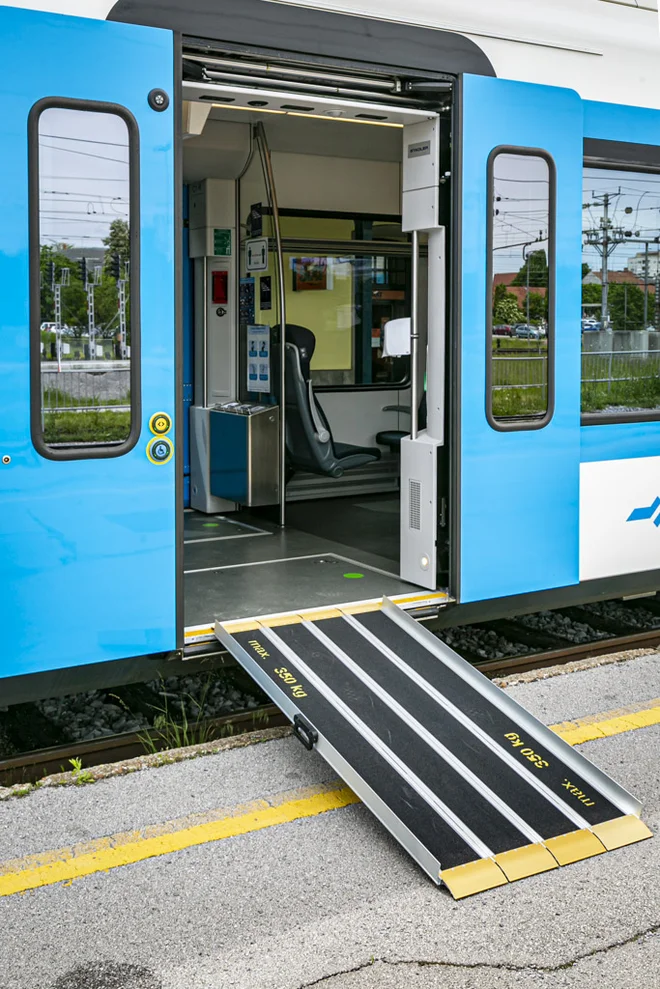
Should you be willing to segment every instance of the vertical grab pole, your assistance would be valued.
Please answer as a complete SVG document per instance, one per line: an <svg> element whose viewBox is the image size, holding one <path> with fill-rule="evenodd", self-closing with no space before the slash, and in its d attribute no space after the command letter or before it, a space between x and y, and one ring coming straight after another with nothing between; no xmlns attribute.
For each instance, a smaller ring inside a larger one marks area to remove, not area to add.
<svg viewBox="0 0 660 989"><path fill-rule="evenodd" d="M419 272L419 234L418 230L412 230L412 237L411 301L411 436L412 441L417 438L418 430L418 407L419 403L418 394L419 387L418 378L418 343L419 339L418 314Z"/></svg>
<svg viewBox="0 0 660 989"><path fill-rule="evenodd" d="M279 455L279 489L280 493L279 516L279 526L285 527L286 503L286 413L285 409L286 373L286 315L284 261L280 228L280 220L271 160L263 123L259 122L255 127L271 205L276 244L277 267L280 305L280 416Z"/></svg>
<svg viewBox="0 0 660 989"><path fill-rule="evenodd" d="M208 260L205 256L202 260L203 266L202 281L203 303L203 330L202 334L203 352L202 362L203 374L203 391L202 400L203 408L208 408L208 398L209 394L208 379L209 370L208 367L208 274Z"/></svg>

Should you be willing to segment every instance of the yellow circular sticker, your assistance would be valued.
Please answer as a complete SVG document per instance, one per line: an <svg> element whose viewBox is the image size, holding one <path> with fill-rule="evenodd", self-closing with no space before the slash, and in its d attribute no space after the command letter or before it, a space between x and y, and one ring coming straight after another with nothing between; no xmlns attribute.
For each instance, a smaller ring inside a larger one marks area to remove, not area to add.
<svg viewBox="0 0 660 989"><path fill-rule="evenodd" d="M147 446L147 456L150 461L155 464L160 465L167 463L172 458L174 450L174 446L171 440L167 437L161 437L157 436L150 440Z"/></svg>
<svg viewBox="0 0 660 989"><path fill-rule="evenodd" d="M156 435L163 435L169 432L172 427L172 421L169 415L164 412L158 412L151 416L149 423L150 430Z"/></svg>

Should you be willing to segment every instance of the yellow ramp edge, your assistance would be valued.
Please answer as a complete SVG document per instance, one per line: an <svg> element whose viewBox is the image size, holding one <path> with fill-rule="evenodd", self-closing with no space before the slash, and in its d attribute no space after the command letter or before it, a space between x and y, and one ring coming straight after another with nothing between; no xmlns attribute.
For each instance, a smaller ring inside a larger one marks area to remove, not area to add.
<svg viewBox="0 0 660 989"><path fill-rule="evenodd" d="M289 614L287 615L280 615L262 619L259 620L259 625L263 627L272 628L280 627L294 624L298 624L302 622L302 618L296 614Z"/></svg>
<svg viewBox="0 0 660 989"><path fill-rule="evenodd" d="M348 604L341 607L341 612L352 615L361 614L379 610L382 608L382 599L377 600L357 603L355 604Z"/></svg>
<svg viewBox="0 0 660 989"><path fill-rule="evenodd" d="M259 629L259 623L251 618L246 620L236 620L218 623L227 633L234 634L246 631L254 631Z"/></svg>
<svg viewBox="0 0 660 989"><path fill-rule="evenodd" d="M477 860L446 870L440 871L439 878L448 888L454 899L460 899L481 892L507 884L507 879L505 875L492 858L485 858Z"/></svg>
<svg viewBox="0 0 660 989"><path fill-rule="evenodd" d="M541 843L534 843L495 855L494 860L510 882L511 882L557 868L558 864L552 854Z"/></svg>
<svg viewBox="0 0 660 989"><path fill-rule="evenodd" d="M637 816L630 814L593 826L592 830L608 851L652 837L653 835L649 828Z"/></svg>
<svg viewBox="0 0 660 989"><path fill-rule="evenodd" d="M552 854L561 867L605 852L606 848L590 829L580 829L544 841L544 845Z"/></svg>
<svg viewBox="0 0 660 989"><path fill-rule="evenodd" d="M298 613L301 619L301 620L310 622L332 618L341 618L342 614L341 611L333 607L328 608L306 610Z"/></svg>

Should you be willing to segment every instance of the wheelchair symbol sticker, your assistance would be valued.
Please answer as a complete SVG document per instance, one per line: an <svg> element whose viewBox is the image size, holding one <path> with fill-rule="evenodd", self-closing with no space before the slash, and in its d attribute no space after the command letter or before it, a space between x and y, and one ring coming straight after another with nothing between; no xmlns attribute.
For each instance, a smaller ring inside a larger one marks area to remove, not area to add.
<svg viewBox="0 0 660 989"><path fill-rule="evenodd" d="M154 437L149 443L147 447L147 456L150 461L158 466L167 463L172 458L174 449L172 441L167 437Z"/></svg>

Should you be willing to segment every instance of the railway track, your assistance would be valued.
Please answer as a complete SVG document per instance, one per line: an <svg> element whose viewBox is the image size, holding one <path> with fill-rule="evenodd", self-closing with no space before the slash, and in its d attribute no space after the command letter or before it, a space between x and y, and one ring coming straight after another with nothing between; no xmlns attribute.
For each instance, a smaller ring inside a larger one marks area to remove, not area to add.
<svg viewBox="0 0 660 989"><path fill-rule="evenodd" d="M659 626L649 629L639 628L621 635L622 622L578 607L562 609L558 613L572 621L589 626L598 637L582 642L570 642L565 636L547 628L537 629L525 623L525 618L500 619L483 623L482 627L502 638L526 646L528 650L522 654L485 658L467 648L452 647L490 678L567 664L583 659L631 650L660 647L660 602L642 600L638 602L627 602L625 607L633 616L639 607L657 616ZM107 763L123 761L170 747L159 729L144 729L138 732L130 732L87 741L65 743L21 753L0 761L0 786L34 782L47 775L70 770L74 759L86 769ZM267 703L254 709L200 721L196 726L196 739L213 740L228 735L289 724L287 719L275 705ZM444 639L450 629L434 630ZM459 626L461 631L475 626Z"/></svg>
<svg viewBox="0 0 660 989"><path fill-rule="evenodd" d="M71 760L79 760L82 767L87 769L108 763L120 762L144 755L150 751L164 751L169 747L162 739L162 732L155 729L146 729L139 732L129 732L103 738L48 747L16 755L0 762L0 786L33 782L55 773L71 771L72 765ZM210 740L261 729L287 725L288 721L275 705L267 704L246 712L239 712L219 718L205 720L196 725L196 737Z"/></svg>

